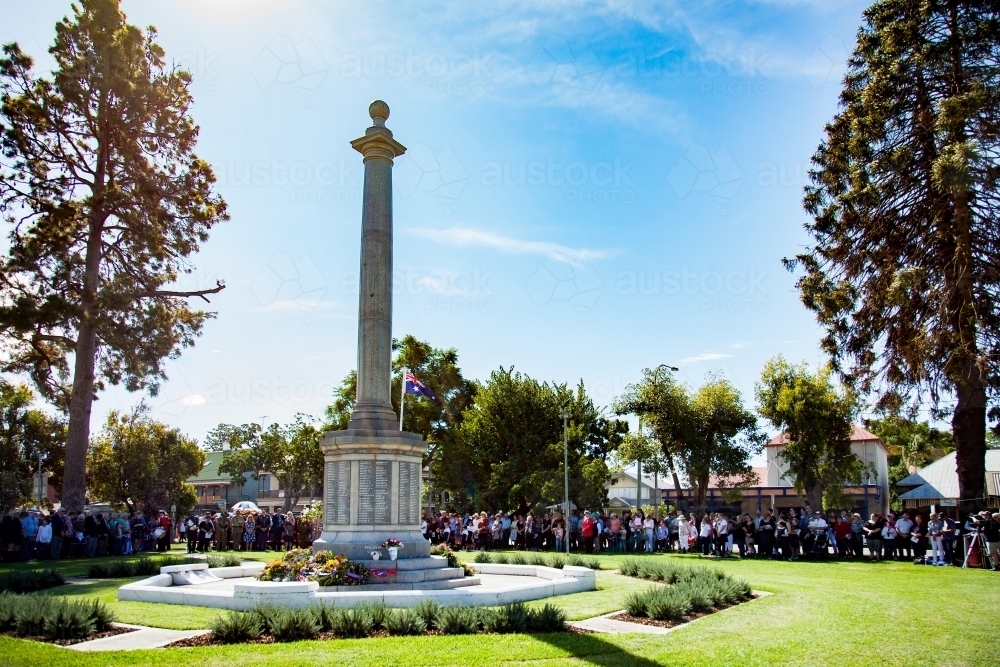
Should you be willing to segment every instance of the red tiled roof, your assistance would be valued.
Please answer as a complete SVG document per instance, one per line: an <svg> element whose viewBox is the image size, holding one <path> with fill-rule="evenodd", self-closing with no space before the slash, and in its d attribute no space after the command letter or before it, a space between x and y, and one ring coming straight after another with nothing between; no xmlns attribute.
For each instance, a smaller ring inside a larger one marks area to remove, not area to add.
<svg viewBox="0 0 1000 667"><path fill-rule="evenodd" d="M879 437L873 434L861 426L854 424L851 439L852 442L859 442L874 441L879 443L884 447L886 446ZM785 432L772 437L765 446L772 447L787 444L789 438Z"/></svg>

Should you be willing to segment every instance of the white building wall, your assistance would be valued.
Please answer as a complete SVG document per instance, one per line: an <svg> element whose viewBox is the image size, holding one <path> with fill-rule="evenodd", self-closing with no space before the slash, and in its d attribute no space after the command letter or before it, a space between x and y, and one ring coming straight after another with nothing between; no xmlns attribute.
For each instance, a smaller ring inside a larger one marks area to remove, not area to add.
<svg viewBox="0 0 1000 667"><path fill-rule="evenodd" d="M887 450L876 441L852 442L852 451L867 464L874 465L874 475L864 480L865 483L878 485L881 491L880 503L876 507L874 497L869 502L873 510L884 514L888 509L888 492L889 484ZM780 445L766 448L767 466L767 474L766 485L773 487L790 487L794 486L793 480L783 476L788 472L789 465L778 455L785 447Z"/></svg>

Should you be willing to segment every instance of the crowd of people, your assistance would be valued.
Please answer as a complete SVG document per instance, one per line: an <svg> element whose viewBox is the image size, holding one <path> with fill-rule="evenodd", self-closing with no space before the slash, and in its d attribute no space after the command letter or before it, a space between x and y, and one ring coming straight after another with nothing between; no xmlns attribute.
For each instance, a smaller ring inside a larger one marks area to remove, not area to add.
<svg viewBox="0 0 1000 667"><path fill-rule="evenodd" d="M0 551L5 562L89 557L111 555L126 555L143 551L168 551L172 537L173 522L164 511L148 515L141 512L131 513L103 512L96 508L86 512L69 512L62 508L49 513L11 509L0 522Z"/></svg>
<svg viewBox="0 0 1000 667"><path fill-rule="evenodd" d="M420 528L430 543L446 543L454 549L475 550L508 549L561 552L568 548L582 552L693 552L708 557L758 557L794 561L803 556L858 559L911 561L941 566L961 564L965 556L960 535L979 533L983 551L993 569L1000 568L1000 513L979 512L960 524L942 513L931 513L927 518L917 513L871 514L866 521L858 512L824 512L807 508L773 512L768 509L753 516L748 514L706 513L700 517L678 511L659 518L642 510L617 512L571 512L568 522L560 511L541 513L472 513L436 512L424 516Z"/></svg>
<svg viewBox="0 0 1000 667"><path fill-rule="evenodd" d="M5 562L127 555L153 551L166 552L175 541L187 545L187 552L274 550L309 547L322 531L319 523L289 512L285 513L250 510L194 513L176 522L163 510L153 513L121 513L94 509L84 512L69 512L61 508L51 513L12 509L0 520L0 555Z"/></svg>
<svg viewBox="0 0 1000 667"><path fill-rule="evenodd" d="M291 511L285 513L249 510L236 510L232 512L190 514L180 523L180 541L186 542L188 553L215 551L276 551L310 547L313 541L319 537L321 530L320 522L301 516L296 517Z"/></svg>

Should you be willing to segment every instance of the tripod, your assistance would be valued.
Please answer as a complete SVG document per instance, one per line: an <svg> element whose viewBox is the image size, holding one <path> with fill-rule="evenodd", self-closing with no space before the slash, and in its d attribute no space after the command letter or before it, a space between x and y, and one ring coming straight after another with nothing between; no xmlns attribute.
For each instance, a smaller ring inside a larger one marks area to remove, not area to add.
<svg viewBox="0 0 1000 667"><path fill-rule="evenodd" d="M996 566L988 554L981 533L978 531L971 532L972 538L968 545L963 564L963 569L968 568L970 558L975 550L979 558L980 567L996 570Z"/></svg>

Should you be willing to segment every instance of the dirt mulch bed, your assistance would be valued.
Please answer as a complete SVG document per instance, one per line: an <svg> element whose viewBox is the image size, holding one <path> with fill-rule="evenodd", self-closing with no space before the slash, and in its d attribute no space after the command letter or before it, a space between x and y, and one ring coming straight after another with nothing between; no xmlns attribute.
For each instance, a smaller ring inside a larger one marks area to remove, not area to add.
<svg viewBox="0 0 1000 667"><path fill-rule="evenodd" d="M722 605L703 612L693 612L685 616L681 620L671 621L663 621L654 619L647 617L640 617L632 616L624 611L609 617L612 621L613 620L666 628L671 628L686 624L697 619L728 608L756 599L760 595L754 594L745 600L729 605Z"/></svg>
<svg viewBox="0 0 1000 667"><path fill-rule="evenodd" d="M217 640L212 637L211 632L201 635L186 639L175 641L164 648L207 646L224 645L225 643ZM250 644L269 644L276 643L275 637L269 635L264 635L259 638L246 641L239 643ZM318 640L329 640L340 639L341 637L331 632L321 632L313 639ZM366 637L387 637L391 635L385 630L380 630L371 633ZM439 633L423 633L426 634L441 634Z"/></svg>
<svg viewBox="0 0 1000 667"><path fill-rule="evenodd" d="M102 638L109 637L136 631L137 628L116 626L109 630L93 634L85 638L65 639L53 639L43 636L19 636L12 632L2 633L3 635L29 640L53 644L61 646L69 646Z"/></svg>

